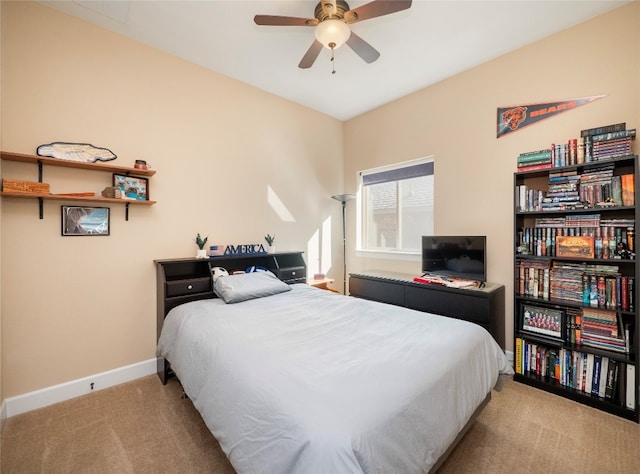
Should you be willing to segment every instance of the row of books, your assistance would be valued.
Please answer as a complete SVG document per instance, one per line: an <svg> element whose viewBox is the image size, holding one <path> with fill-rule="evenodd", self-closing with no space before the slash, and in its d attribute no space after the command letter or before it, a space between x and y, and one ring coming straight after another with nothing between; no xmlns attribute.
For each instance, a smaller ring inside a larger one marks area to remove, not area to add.
<svg viewBox="0 0 640 474"><path fill-rule="evenodd" d="M551 144L549 148L521 153L517 158L517 165L518 171L528 171L575 165L627 156L632 154L632 142L637 134L635 129L626 130L626 123L618 123L589 129L581 130L580 137L570 139L565 143Z"/></svg>
<svg viewBox="0 0 640 474"><path fill-rule="evenodd" d="M619 361L605 356L562 348L548 347L544 345L530 342L523 338L516 338L515 351L515 372L522 375L534 375L549 381L554 380L563 386L571 388L589 395L610 401L631 410L636 409L636 392L635 365Z"/></svg>
<svg viewBox="0 0 640 474"><path fill-rule="evenodd" d="M617 268L605 269L599 268L586 268L580 265L554 262L553 269L543 268L541 262L517 261L516 293L521 296L545 300L562 300L587 307L626 311L634 311L635 305L634 278L618 273Z"/></svg>
<svg viewBox="0 0 640 474"><path fill-rule="evenodd" d="M629 353L631 344L629 326L624 326L620 313L615 313L593 309L583 308L581 316L581 329L580 344L601 349L623 353Z"/></svg>
<svg viewBox="0 0 640 474"><path fill-rule="evenodd" d="M633 229L635 222L635 218L614 218L602 219L598 212L593 214L569 214L564 216L548 217L539 217L534 220L534 227L539 228L546 228L550 227L562 229L568 229L562 233L568 235L590 235L595 236L599 226L602 227L601 234L605 234L605 227L609 229L608 234L611 236L620 233L624 236L624 230ZM612 227L616 231L611 231ZM619 232L617 228L621 228Z"/></svg>
<svg viewBox="0 0 640 474"><path fill-rule="evenodd" d="M633 174L613 175L613 169L607 170L598 170L597 172L555 177L550 176L546 190L529 187L527 184L517 185L515 189L515 207L517 212L558 211L576 209L622 206L635 206L635 178Z"/></svg>
<svg viewBox="0 0 640 474"><path fill-rule="evenodd" d="M517 235L516 250L517 254L553 257L558 256L574 256L571 252L567 252L566 245L571 244L571 239L558 239L562 237L590 237L582 243L589 246L589 252L575 255L585 258L608 259L635 259L635 223L633 219L623 219L595 221L588 220L589 215L584 215L585 219L580 219L572 221L561 218L555 220L544 220L535 223L535 227L526 227L520 228ZM568 227L561 226L562 222L580 225ZM564 247L559 248L559 241Z"/></svg>
<svg viewBox="0 0 640 474"><path fill-rule="evenodd" d="M540 337L549 338L557 342L563 341L572 346L587 346L603 350L629 354L632 342L630 338L632 334L630 328L636 322L629 320L625 325L622 313L588 308L573 308L559 309L555 307L546 307L527 303L522 305L522 331Z"/></svg>
<svg viewBox="0 0 640 474"><path fill-rule="evenodd" d="M615 313L592 309L569 308L563 316L566 327L562 338L568 344L578 346L587 346L604 350L629 354L631 345L631 339L630 324L624 325L620 313Z"/></svg>
<svg viewBox="0 0 640 474"><path fill-rule="evenodd" d="M552 165L552 153L551 149L543 149L539 150L521 153L517 158L517 163L518 171L526 171L550 168Z"/></svg>

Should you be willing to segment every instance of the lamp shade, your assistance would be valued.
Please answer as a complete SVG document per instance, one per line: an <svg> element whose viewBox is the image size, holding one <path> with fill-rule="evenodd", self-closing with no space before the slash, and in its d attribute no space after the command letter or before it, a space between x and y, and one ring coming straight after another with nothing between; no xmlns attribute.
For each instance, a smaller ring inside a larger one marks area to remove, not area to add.
<svg viewBox="0 0 640 474"><path fill-rule="evenodd" d="M336 195L330 196L334 199L341 202L345 202L355 198L357 196L354 194L342 194L340 195Z"/></svg>
<svg viewBox="0 0 640 474"><path fill-rule="evenodd" d="M349 38L351 34L350 27L342 21L335 19L328 19L319 23L315 28L315 38L327 48L330 49L336 49L345 43Z"/></svg>

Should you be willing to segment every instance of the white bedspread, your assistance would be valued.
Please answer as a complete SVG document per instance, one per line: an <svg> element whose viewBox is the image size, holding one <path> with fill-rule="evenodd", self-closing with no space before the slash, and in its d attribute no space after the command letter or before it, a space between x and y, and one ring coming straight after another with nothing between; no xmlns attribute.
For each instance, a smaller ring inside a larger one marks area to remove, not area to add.
<svg viewBox="0 0 640 474"><path fill-rule="evenodd" d="M344 296L298 284L289 292L235 304L225 304L219 299L191 302L173 309L167 316L158 345L158 355L168 359L191 400L239 473L301 473L305 474L380 473L425 473L441 456L497 381L498 374L512 371L500 347L483 328L471 323Z"/></svg>

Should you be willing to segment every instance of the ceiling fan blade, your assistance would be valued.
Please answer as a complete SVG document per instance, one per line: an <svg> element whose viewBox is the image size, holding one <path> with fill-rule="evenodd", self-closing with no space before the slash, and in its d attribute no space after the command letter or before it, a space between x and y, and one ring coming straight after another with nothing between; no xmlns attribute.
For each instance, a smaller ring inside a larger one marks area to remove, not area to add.
<svg viewBox="0 0 640 474"><path fill-rule="evenodd" d="M380 53L368 43L353 32L352 31L350 37L347 41L346 44L359 56L367 63L371 63L375 61L380 57Z"/></svg>
<svg viewBox="0 0 640 474"><path fill-rule="evenodd" d="M254 21L257 25L266 26L313 26L317 25L318 21L317 19L309 19L293 17L282 16L266 15L255 15Z"/></svg>
<svg viewBox="0 0 640 474"><path fill-rule="evenodd" d="M298 67L303 69L310 68L313 64L318 56L323 47L322 43L316 40L315 39L299 63Z"/></svg>
<svg viewBox="0 0 640 474"><path fill-rule="evenodd" d="M344 21L351 24L356 22L378 17L411 8L412 0L375 0L371 2L349 11L344 14Z"/></svg>

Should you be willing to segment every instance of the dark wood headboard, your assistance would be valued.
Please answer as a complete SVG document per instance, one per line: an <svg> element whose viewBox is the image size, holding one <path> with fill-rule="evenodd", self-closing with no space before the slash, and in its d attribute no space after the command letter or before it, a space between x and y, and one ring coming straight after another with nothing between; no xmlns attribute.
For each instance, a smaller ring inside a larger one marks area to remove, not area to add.
<svg viewBox="0 0 640 474"><path fill-rule="evenodd" d="M165 318L169 311L180 304L198 300L215 298L212 288L211 267L223 267L230 273L237 271L243 271L250 266L257 266L265 268L273 272L278 278L287 283L306 283L306 266L303 256L303 252L285 252L283 253L214 257L203 259L188 258L165 260L155 260L157 277L157 338L159 338ZM173 375L169 363L163 358L158 357L157 362L157 372L163 384L166 384L167 378Z"/></svg>

